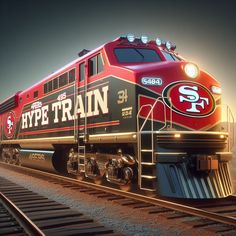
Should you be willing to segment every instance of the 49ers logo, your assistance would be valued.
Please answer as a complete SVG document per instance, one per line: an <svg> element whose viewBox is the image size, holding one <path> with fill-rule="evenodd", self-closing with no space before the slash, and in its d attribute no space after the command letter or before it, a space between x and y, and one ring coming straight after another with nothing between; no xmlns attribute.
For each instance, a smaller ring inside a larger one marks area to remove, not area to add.
<svg viewBox="0 0 236 236"><path fill-rule="evenodd" d="M15 127L16 125L15 120L15 116L13 112L9 112L6 117L5 124L5 134L7 138L12 138L15 132Z"/></svg>
<svg viewBox="0 0 236 236"><path fill-rule="evenodd" d="M195 117L202 117L209 116L215 109L215 102L213 97L208 89L201 85L197 83L193 82L180 81L171 84L166 87L163 92L163 97L169 97L171 98L172 108L175 112L186 115L186 116ZM165 102L170 108L170 101L166 99Z"/></svg>

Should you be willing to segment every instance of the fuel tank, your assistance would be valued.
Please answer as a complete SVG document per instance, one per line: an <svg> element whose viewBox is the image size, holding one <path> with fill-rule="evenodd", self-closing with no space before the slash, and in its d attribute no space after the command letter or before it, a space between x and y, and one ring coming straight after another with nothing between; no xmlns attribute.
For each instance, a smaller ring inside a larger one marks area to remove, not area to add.
<svg viewBox="0 0 236 236"><path fill-rule="evenodd" d="M54 173L58 173L55 168L53 164L53 159L54 151L48 150L35 150L25 149L21 149L19 150L20 158L20 164L23 166L41 170L50 172Z"/></svg>

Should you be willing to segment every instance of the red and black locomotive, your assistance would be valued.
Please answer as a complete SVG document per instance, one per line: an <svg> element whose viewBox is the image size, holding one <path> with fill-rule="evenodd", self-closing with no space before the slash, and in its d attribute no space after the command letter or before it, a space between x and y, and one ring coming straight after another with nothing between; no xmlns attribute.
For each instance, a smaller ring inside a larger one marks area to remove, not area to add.
<svg viewBox="0 0 236 236"><path fill-rule="evenodd" d="M187 61L175 52L175 46L170 41L165 42L159 39L150 42L146 36L138 38L130 35L116 39L92 51L83 50L79 54L79 58L55 72L30 88L17 93L0 104L0 148L2 160L6 162L57 172L67 173L96 181L105 180L121 186L134 185L143 190L156 192L163 196L182 198L221 198L230 195L233 191L228 164L232 156L229 145L229 133L221 130L221 91L220 84L214 78L194 64Z"/></svg>

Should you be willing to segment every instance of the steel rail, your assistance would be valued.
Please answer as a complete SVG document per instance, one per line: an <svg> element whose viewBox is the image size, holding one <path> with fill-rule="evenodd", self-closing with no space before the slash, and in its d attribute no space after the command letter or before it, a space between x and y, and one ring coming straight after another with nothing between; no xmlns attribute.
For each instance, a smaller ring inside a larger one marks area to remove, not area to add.
<svg viewBox="0 0 236 236"><path fill-rule="evenodd" d="M138 194L129 192L125 192L121 190L111 188L104 186L102 186L91 183L84 182L79 180L74 180L63 176L62 180L63 179L70 182L71 183L78 183L84 186L90 186L98 190L100 190L117 195L130 198L130 199L142 201L146 203L152 203L150 204L161 206L172 210L177 211L191 215L209 219L218 222L225 224L235 226L236 228L236 218L215 213L211 212L210 212L196 208L183 205L169 201L164 200L151 197L145 196Z"/></svg>
<svg viewBox="0 0 236 236"><path fill-rule="evenodd" d="M0 200L6 210L15 218L17 222L24 230L29 236L45 236L45 234L29 219L18 207L3 194L0 191Z"/></svg>
<svg viewBox="0 0 236 236"><path fill-rule="evenodd" d="M196 208L164 200L152 197L150 197L130 192L125 192L121 190L116 189L105 186L99 185L92 183L86 182L68 177L63 176L37 170L25 167L19 166L15 166L8 164L0 162L1 164L9 166L23 169L31 172L32 173L39 174L45 177L45 176L53 178L59 180L63 181L67 181L67 182L85 187L89 187L94 188L94 189L121 196L135 200L142 201L146 203L151 203L151 204L167 208L172 210L177 211L191 215L197 216L202 218L206 218L217 222L233 226L236 226L236 218L234 217L226 216L212 212L210 212Z"/></svg>

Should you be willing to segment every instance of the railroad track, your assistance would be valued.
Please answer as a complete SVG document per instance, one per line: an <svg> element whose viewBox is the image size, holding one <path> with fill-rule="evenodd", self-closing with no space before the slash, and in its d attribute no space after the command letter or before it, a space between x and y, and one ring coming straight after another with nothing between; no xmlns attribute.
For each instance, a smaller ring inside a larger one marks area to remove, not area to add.
<svg viewBox="0 0 236 236"><path fill-rule="evenodd" d="M201 201L185 201L183 202L179 201L165 200L153 197L144 196L136 193L126 192L108 187L73 179L68 177L57 175L23 167L14 166L3 163L0 165L11 169L13 168L25 174L27 173L32 176L43 179L52 183L59 184L66 188L68 188L95 196L98 198L102 198L109 201L113 201L121 205L141 210L146 212L154 217L161 215L169 219L177 220L194 228L198 228L223 235L236 235L236 197L234 196L225 199Z"/></svg>
<svg viewBox="0 0 236 236"><path fill-rule="evenodd" d="M48 199L18 185L4 178L0 177L0 205L1 209L0 216L0 235L24 235L41 236L46 235L50 236L57 235L57 236L64 235L119 235L107 228L78 212L73 210L66 206Z"/></svg>
<svg viewBox="0 0 236 236"><path fill-rule="evenodd" d="M0 192L0 235L30 235L41 236L45 234L26 216L10 199L9 200L6 196Z"/></svg>

